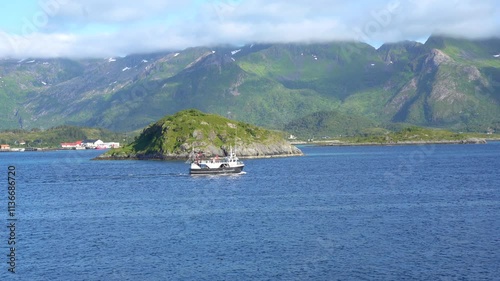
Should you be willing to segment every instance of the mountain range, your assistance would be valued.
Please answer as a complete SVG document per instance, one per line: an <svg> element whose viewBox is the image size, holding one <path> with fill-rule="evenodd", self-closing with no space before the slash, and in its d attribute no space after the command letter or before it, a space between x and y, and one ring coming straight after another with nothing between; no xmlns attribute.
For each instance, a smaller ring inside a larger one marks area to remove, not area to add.
<svg viewBox="0 0 500 281"><path fill-rule="evenodd" d="M333 116L351 128L350 119L374 128L391 123L407 123L421 126L445 128L460 131L500 130L500 38L477 40L460 39L441 36L431 36L424 44L411 41L385 44L377 49L365 43L351 42L268 44L256 44L241 46L193 47L181 51L141 54L102 59L0 59L0 129L14 129L47 128L64 124L69 125L100 127L117 131L132 131L142 128L166 115L185 109L194 108L273 129L299 130L303 124L309 125L320 122L316 117Z"/></svg>

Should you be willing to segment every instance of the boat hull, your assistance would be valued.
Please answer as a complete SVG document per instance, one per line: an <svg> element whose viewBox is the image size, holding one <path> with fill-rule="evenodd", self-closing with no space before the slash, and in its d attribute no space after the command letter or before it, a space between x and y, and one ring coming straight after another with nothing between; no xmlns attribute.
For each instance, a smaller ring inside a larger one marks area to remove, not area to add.
<svg viewBox="0 0 500 281"><path fill-rule="evenodd" d="M215 168L209 169L211 168L194 169L190 169L190 174L196 174L200 175L205 174L209 175L212 174L228 174L241 173L243 170L244 166L240 166L236 167L229 167L219 168Z"/></svg>

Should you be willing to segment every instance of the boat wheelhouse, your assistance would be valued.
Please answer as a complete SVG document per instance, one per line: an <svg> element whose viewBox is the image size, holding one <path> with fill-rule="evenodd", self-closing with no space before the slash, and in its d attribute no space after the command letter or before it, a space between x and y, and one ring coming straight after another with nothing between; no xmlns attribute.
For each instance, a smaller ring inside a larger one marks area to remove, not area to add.
<svg viewBox="0 0 500 281"><path fill-rule="evenodd" d="M229 153L230 154L224 157L218 157L218 156L208 159L202 159L201 155L199 154L193 159L190 165L190 174L226 174L241 173L244 167L244 163L238 158L231 148Z"/></svg>

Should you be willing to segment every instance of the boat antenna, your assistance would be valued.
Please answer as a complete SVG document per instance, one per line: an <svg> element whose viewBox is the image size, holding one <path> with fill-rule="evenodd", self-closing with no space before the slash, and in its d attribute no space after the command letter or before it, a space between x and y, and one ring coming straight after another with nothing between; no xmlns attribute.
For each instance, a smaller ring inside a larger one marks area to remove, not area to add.
<svg viewBox="0 0 500 281"><path fill-rule="evenodd" d="M234 144L234 153L236 153L236 147L237 137L237 133L238 125L236 125L235 135Z"/></svg>

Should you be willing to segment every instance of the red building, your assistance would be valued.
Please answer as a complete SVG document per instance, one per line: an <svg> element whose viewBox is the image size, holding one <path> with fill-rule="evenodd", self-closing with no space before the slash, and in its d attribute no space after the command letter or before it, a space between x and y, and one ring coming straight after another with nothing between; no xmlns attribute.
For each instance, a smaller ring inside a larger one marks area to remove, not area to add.
<svg viewBox="0 0 500 281"><path fill-rule="evenodd" d="M82 142L81 140L79 141L73 142L69 142L61 143L61 147L64 148L73 148L82 147Z"/></svg>

